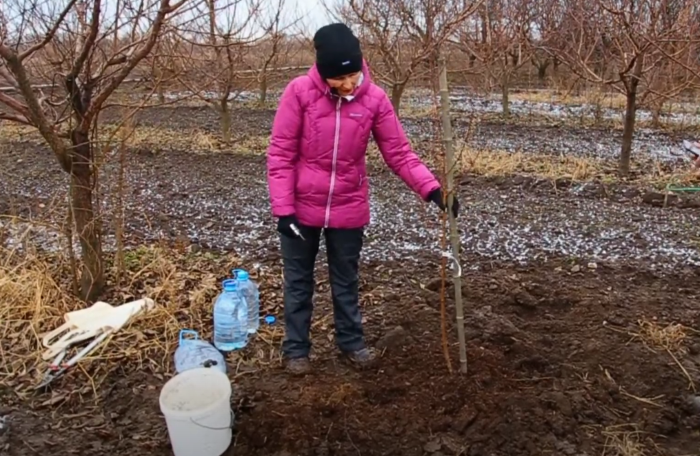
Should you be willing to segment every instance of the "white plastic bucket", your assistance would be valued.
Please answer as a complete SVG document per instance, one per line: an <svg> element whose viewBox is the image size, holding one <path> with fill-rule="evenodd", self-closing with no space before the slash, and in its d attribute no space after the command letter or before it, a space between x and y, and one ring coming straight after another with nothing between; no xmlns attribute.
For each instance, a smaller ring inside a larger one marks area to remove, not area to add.
<svg viewBox="0 0 700 456"><path fill-rule="evenodd" d="M162 388L159 401L161 411L165 418L174 456L219 456L226 451L231 442L234 416L230 404L232 389L227 375L218 370L202 367L185 371L171 378Z"/></svg>

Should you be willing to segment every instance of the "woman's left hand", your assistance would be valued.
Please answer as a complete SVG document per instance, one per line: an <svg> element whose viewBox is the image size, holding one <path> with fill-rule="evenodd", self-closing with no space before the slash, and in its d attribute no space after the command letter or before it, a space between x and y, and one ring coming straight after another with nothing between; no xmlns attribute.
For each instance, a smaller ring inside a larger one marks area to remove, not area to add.
<svg viewBox="0 0 700 456"><path fill-rule="evenodd" d="M442 211L446 211L446 206L443 200L442 188L434 189L429 195L428 200L436 204ZM459 212L460 204L456 196L453 194L453 203L451 207L452 213L455 218L457 218Z"/></svg>

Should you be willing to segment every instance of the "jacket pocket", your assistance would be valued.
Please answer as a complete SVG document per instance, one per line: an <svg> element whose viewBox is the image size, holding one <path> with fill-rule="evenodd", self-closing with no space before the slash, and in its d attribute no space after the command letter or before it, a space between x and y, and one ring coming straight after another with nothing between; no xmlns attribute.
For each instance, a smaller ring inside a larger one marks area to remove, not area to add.
<svg viewBox="0 0 700 456"><path fill-rule="evenodd" d="M301 163L297 165L296 176L296 180L295 191L297 195L307 195L311 193L313 184L313 178L308 167Z"/></svg>

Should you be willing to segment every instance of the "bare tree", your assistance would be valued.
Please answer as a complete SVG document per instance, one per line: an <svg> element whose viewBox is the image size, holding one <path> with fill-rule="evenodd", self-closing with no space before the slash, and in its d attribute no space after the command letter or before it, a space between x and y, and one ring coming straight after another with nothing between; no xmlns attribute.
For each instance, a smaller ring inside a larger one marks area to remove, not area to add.
<svg viewBox="0 0 700 456"><path fill-rule="evenodd" d="M94 195L97 168L91 134L97 124L99 114L112 94L154 47L168 17L181 7L186 0L172 3L168 0L134 2L127 0L118 0L113 11L105 12L102 0L73 0L59 1L19 0L15 4L3 3L3 33L0 37L0 77L16 89L16 96L0 93L0 119L13 121L36 128L53 152L62 170L70 175L70 211L80 243L83 263L80 284L80 294L83 299L92 300L99 296L104 286L104 273L100 221L96 214ZM32 83L53 81L58 78L63 83L46 93L32 89Z"/></svg>
<svg viewBox="0 0 700 456"><path fill-rule="evenodd" d="M240 71L245 68L245 56L257 42L264 38L259 35L258 18L263 8L263 0L203 0L196 4L191 20L178 29L179 41L178 47L188 49L185 53L172 52L176 62L179 82L192 94L206 103L219 114L222 139L226 142L230 141L232 124L230 104L252 80L244 81L240 76Z"/></svg>
<svg viewBox="0 0 700 456"><path fill-rule="evenodd" d="M499 88L502 96L502 107L504 116L509 116L510 112L509 95L512 79L519 69L529 61L532 55L529 36L533 13L532 4L535 0L486 0L481 4L477 21L469 21L462 25L460 37L457 43L462 50L478 63L478 67L470 71L477 71L484 75L489 88L495 86Z"/></svg>
<svg viewBox="0 0 700 456"><path fill-rule="evenodd" d="M473 14L481 3L481 0L470 1L460 0L348 0L335 11L338 16L348 23L358 27L370 60L373 66L373 73L378 80L390 87L392 104L395 110L399 112L401 98L409 82L423 66L429 65L436 68L440 48L463 22Z"/></svg>
<svg viewBox="0 0 700 456"><path fill-rule="evenodd" d="M625 95L626 103L619 169L621 175L628 175L630 170L631 149L638 103L646 96L653 95L658 97L664 89L663 99L676 95L693 82L693 78L686 78L685 83L663 88L654 83L653 77L660 73L654 70L663 67L670 71L671 66L688 66L682 63L694 52L698 34L697 5L694 0L572 0L567 3L566 23L562 30L561 47L551 47L549 52L561 59L576 75L587 81L608 86Z"/></svg>
<svg viewBox="0 0 700 456"><path fill-rule="evenodd" d="M260 29L264 30L265 38L256 45L250 54L251 59L250 68L255 75L259 91L259 105L264 105L267 100L267 93L271 75L284 61L288 62L292 48L288 39L288 32L299 22L299 18L289 21L285 21L284 0L273 0L270 6L270 11L260 15L258 20Z"/></svg>
<svg viewBox="0 0 700 456"><path fill-rule="evenodd" d="M146 79L152 84L152 88L155 92L159 103L162 104L166 102L166 93L176 82L179 75L176 68L173 64L173 60L171 52L177 48L178 41L174 33L166 33L161 36L153 50L147 57L144 62L149 68L143 69L146 73Z"/></svg>
<svg viewBox="0 0 700 456"><path fill-rule="evenodd" d="M530 20L532 25L529 29L530 57L532 64L537 70L537 75L539 83L543 86L546 84L547 71L551 66L555 73L560 63L558 59L546 51L545 46L558 46L557 40L561 38L562 34L560 32L564 17L564 9L562 4L562 0L536 0L531 3L530 11L532 16Z"/></svg>

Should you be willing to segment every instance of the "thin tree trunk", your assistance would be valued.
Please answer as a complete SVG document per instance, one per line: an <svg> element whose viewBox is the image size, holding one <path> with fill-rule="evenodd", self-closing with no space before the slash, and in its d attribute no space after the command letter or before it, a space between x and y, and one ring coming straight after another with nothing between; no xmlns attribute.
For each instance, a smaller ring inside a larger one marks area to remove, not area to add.
<svg viewBox="0 0 700 456"><path fill-rule="evenodd" d="M260 81L259 90L259 102L260 106L264 106L267 100L267 93L268 87L266 74L262 74Z"/></svg>
<svg viewBox="0 0 700 456"><path fill-rule="evenodd" d="M101 233L98 219L95 215L93 204L93 180L92 149L87 132L74 130L71 133L71 141L73 145L73 160L71 174L71 206L76 230L81 247L82 263L80 282L80 297L87 302L92 302L102 293L105 284L102 252Z"/></svg>
<svg viewBox="0 0 700 456"><path fill-rule="evenodd" d="M464 320L464 312L462 294L460 258L460 243L457 225L454 215L450 209L454 201L455 186L454 181L455 169L457 165L454 151L453 134L450 115L449 92L447 77L447 71L444 58L440 58L440 71L439 86L441 106L441 119L444 145L445 149L446 192L451 248L455 269L453 281L455 296L455 308L459 347L460 373L467 373L468 367L467 363L466 340ZM445 347L448 366L451 372L451 363L447 347Z"/></svg>
<svg viewBox="0 0 700 456"><path fill-rule="evenodd" d="M655 103L655 104L652 108L652 128L661 128L661 115L663 111L664 100L662 99Z"/></svg>
<svg viewBox="0 0 700 456"><path fill-rule="evenodd" d="M162 83L158 83L157 88L157 95L158 103L160 104L164 104L165 102L165 95L164 88Z"/></svg>
<svg viewBox="0 0 700 456"><path fill-rule="evenodd" d="M406 87L406 83L396 83L392 86L391 97L391 101L394 109L398 117L400 110L400 105L402 97Z"/></svg>
<svg viewBox="0 0 700 456"><path fill-rule="evenodd" d="M636 118L636 101L637 93L636 89L627 92L626 97L626 108L624 122L622 142L619 164L619 169L621 176L629 176L631 156L631 150Z"/></svg>
<svg viewBox="0 0 700 456"><path fill-rule="evenodd" d="M65 233L67 244L67 249L71 270L71 282L73 294L76 296L80 296L80 287L78 281L79 274L78 271L78 264L73 243L74 239L73 232L74 222L74 218L72 214L72 209L70 191L67 200L66 222Z"/></svg>
<svg viewBox="0 0 700 456"><path fill-rule="evenodd" d="M550 64L549 60L544 62L545 63L541 63L537 64L537 74L540 85L544 86L546 82L547 70Z"/></svg>
<svg viewBox="0 0 700 456"><path fill-rule="evenodd" d="M228 101L225 99L220 102L220 114L221 130L222 138L225 143L229 142L231 138L231 123L232 125L231 115L228 104Z"/></svg>
<svg viewBox="0 0 700 456"><path fill-rule="evenodd" d="M501 93L502 97L501 98L503 114L504 117L507 118L510 116L509 101L509 79L508 75L505 71L502 77L500 86L501 88Z"/></svg>
<svg viewBox="0 0 700 456"><path fill-rule="evenodd" d="M626 87L626 108L624 121L623 134L619 166L619 171L622 176L628 176L630 171L631 154L632 142L635 128L636 114L636 102L639 82L643 71L643 55L638 56Z"/></svg>
<svg viewBox="0 0 700 456"><path fill-rule="evenodd" d="M117 186L115 222L114 226L116 241L116 269L117 273L116 280L117 284L121 284L122 277L125 271L124 231L124 192L125 190L126 142L131 131L131 119L123 128L119 146L119 166L117 176Z"/></svg>

